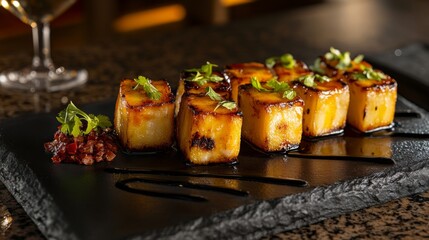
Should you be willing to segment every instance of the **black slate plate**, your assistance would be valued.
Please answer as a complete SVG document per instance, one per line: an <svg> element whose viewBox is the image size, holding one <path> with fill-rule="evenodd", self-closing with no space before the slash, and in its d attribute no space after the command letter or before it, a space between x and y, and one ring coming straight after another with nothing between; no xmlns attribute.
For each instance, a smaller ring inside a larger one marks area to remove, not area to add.
<svg viewBox="0 0 429 240"><path fill-rule="evenodd" d="M50 238L73 239L121 239L134 236L152 237L203 238L257 237L290 229L328 217L425 190L429 185L429 114L400 97L397 106L396 128L393 132L387 131L365 136L347 130L344 135L312 141L303 141L300 152L291 152L289 156L282 154L265 155L243 142L238 165L187 166L175 150L158 154L138 155L119 154L116 160L110 163L100 163L93 166L81 166L70 164L51 164L49 155L43 152L43 143L50 140L57 125L54 114L32 115L2 122L0 129L0 139L1 179L45 235ZM89 112L112 115L114 100L82 107ZM212 189L190 189L182 186L190 183L205 188L209 186L218 188ZM125 184L127 189L117 187L125 179L135 179ZM131 169L135 172L124 172L123 169ZM175 184L180 186L165 186L167 180L169 185Z"/></svg>
<svg viewBox="0 0 429 240"><path fill-rule="evenodd" d="M55 165L50 162L50 156L43 151L43 143L50 140L57 125L54 113L31 115L0 122L0 179L23 207L46 237L60 239L174 238L185 239L255 238L291 229L330 217L429 189L429 113L399 96L394 131L383 131L368 135L359 135L347 128L345 135L303 142L299 150L288 154L264 154L243 143L237 165L200 166L187 166L175 150L163 153L131 156L121 153L114 162L85 166L66 164ZM402 55L398 56L398 51L370 57L370 62L387 72L398 80L400 93L427 109L427 86L425 77L413 76L406 72L396 70L418 59L429 57L429 47L423 43L400 49ZM82 107L89 112L113 115L114 100Z"/></svg>

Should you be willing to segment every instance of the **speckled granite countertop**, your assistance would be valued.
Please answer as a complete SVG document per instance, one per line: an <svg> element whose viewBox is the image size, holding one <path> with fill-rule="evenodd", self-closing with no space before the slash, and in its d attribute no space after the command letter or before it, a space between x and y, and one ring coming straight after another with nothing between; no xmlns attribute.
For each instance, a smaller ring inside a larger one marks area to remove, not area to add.
<svg viewBox="0 0 429 240"><path fill-rule="evenodd" d="M313 6L287 13L233 24L222 27L212 27L205 31L199 28L194 28L181 32L176 32L151 38L144 38L143 42L139 38L100 46L85 46L55 52L53 56L56 64L74 67L86 67L89 71L90 81L82 88L65 92L33 94L0 89L0 120L26 114L56 110L71 100L79 105L109 99L116 97L119 80L125 77L132 77L141 73L154 78L176 79L181 69L199 65L207 60L223 65L229 63L255 60L260 61L267 57L288 51L308 62L332 45L355 52L372 53L379 53L416 41L429 41L428 27L429 17L422 9L429 9L429 3L415 0L413 5L400 0L394 1L386 7L386 1L360 1L358 8L353 14L363 13L370 9L377 9L384 18L371 20L370 25L377 27L376 32L359 29L350 30L329 16L345 12L350 4L340 3L328 3L322 6ZM378 238L382 239L403 238L413 239L429 237L429 191L423 193L403 198L336 217L267 238L301 239L299 238L322 239ZM0 238L23 239L39 239L44 238L36 227L3 185L0 183L0 203L8 208L14 220L9 228L3 227ZM30 54L19 52L16 54L7 54L0 56L0 69L16 68L29 62ZM357 19L343 19L346 26ZM318 22L319 28L310 27L309 23ZM335 34L339 31L343 31L342 38ZM311 21L305 16L314 16ZM313 40L316 35L319 41ZM357 30L361 35L354 34Z"/></svg>

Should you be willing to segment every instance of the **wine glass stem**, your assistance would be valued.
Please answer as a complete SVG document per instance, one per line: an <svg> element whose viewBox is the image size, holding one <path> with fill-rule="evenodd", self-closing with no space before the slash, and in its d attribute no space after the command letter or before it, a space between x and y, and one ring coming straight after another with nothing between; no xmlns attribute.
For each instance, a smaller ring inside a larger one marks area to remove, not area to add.
<svg viewBox="0 0 429 240"><path fill-rule="evenodd" d="M32 65L32 69L38 72L48 72L54 70L54 66L51 58L50 49L50 28L49 23L37 22L31 24L32 28L33 41L34 51L34 55Z"/></svg>

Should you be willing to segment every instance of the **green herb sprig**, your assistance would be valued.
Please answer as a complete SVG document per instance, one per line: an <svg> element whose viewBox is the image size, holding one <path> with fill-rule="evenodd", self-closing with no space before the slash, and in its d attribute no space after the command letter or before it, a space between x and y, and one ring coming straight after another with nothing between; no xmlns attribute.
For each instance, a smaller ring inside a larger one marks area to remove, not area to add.
<svg viewBox="0 0 429 240"><path fill-rule="evenodd" d="M280 82L276 79L278 78L273 78L267 82L267 86L271 88L271 89L264 88L256 77L252 77L251 80L251 85L256 89L259 91L264 92L273 92L280 93L282 97L287 99L290 100L294 99L296 96L296 92L290 87L288 83L284 82Z"/></svg>
<svg viewBox="0 0 429 240"><path fill-rule="evenodd" d="M317 86L317 85L316 81L323 83L324 82L328 82L332 79L331 78L317 74L309 74L304 76L303 76L297 79L298 81L302 82L305 86L309 87L313 87Z"/></svg>
<svg viewBox="0 0 429 240"><path fill-rule="evenodd" d="M138 84L132 89L136 90L139 86L142 86L145 92L150 99L155 100L159 100L161 97L161 93L151 84L151 80L150 79L143 76L139 76L139 77L134 79L134 81Z"/></svg>
<svg viewBox="0 0 429 240"><path fill-rule="evenodd" d="M251 85L256 89L259 91L266 92L268 92L271 91L263 87L262 86L260 82L256 77L252 76L250 80L251 80Z"/></svg>
<svg viewBox="0 0 429 240"><path fill-rule="evenodd" d="M296 96L296 92L290 87L288 83L284 82L279 82L275 77L267 82L267 86L271 87L272 88L274 92L282 93L282 97L290 100L294 99Z"/></svg>
<svg viewBox="0 0 429 240"><path fill-rule="evenodd" d="M224 100L220 95L221 94L216 93L211 87L207 87L206 90L206 95L210 97L213 101L217 101L218 103L214 110L215 112L219 107L223 107L228 109L229 110L235 109L237 106L235 102L231 101Z"/></svg>
<svg viewBox="0 0 429 240"><path fill-rule="evenodd" d="M363 60L364 56L365 55L359 55L357 56L352 60L350 56L350 52L346 51L347 52L342 52L339 50L332 47L331 47L329 52L325 53L324 57L328 60L337 60L338 62L336 66L334 67L340 70L345 70L351 66L352 61L356 62L354 63L359 63Z"/></svg>
<svg viewBox="0 0 429 240"><path fill-rule="evenodd" d="M296 60L294 58L292 54L287 53L285 54L284 54L279 57L271 57L267 59L266 58L265 65L269 68L273 68L274 66L277 62L281 63L284 67L288 69L292 69L296 64Z"/></svg>
<svg viewBox="0 0 429 240"><path fill-rule="evenodd" d="M71 135L75 137L88 134L94 129L100 128L104 129L112 126L112 124L107 116L103 115L98 115L96 116L92 114L88 114L78 108L71 101L65 110L61 111L56 118L61 124L61 128L60 129L64 134ZM86 128L83 130L84 126L83 122L86 122Z"/></svg>
<svg viewBox="0 0 429 240"><path fill-rule="evenodd" d="M215 74L213 74L213 67L218 67L218 65L209 63L208 61L205 65L203 65L199 68L188 69L184 71L194 73L192 76L185 79L187 81L195 82L199 85L201 86L207 83L208 82L219 82L223 80L223 78Z"/></svg>
<svg viewBox="0 0 429 240"><path fill-rule="evenodd" d="M352 76L354 79L359 80L373 80L380 81L386 79L387 77L384 73L377 71L371 68L366 68L361 72L353 73Z"/></svg>
<svg viewBox="0 0 429 240"><path fill-rule="evenodd" d="M322 67L322 62L320 58L316 58L316 59L313 65L310 66L310 69L314 72L321 74L325 74L325 70Z"/></svg>

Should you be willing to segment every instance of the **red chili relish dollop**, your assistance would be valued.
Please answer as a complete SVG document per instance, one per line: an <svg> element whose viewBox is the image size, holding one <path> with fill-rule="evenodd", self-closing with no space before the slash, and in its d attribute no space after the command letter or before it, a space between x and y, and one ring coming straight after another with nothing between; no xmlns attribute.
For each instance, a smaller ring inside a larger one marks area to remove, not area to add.
<svg viewBox="0 0 429 240"><path fill-rule="evenodd" d="M60 126L54 135L54 140L44 144L45 151L53 154L52 161L55 163L59 163L63 162L68 163L76 163L86 165L91 165L96 162L107 161L111 161L116 157L116 153L118 148L111 128L106 128L102 130L94 129L88 134L86 135L75 137L65 134L61 132Z"/></svg>

